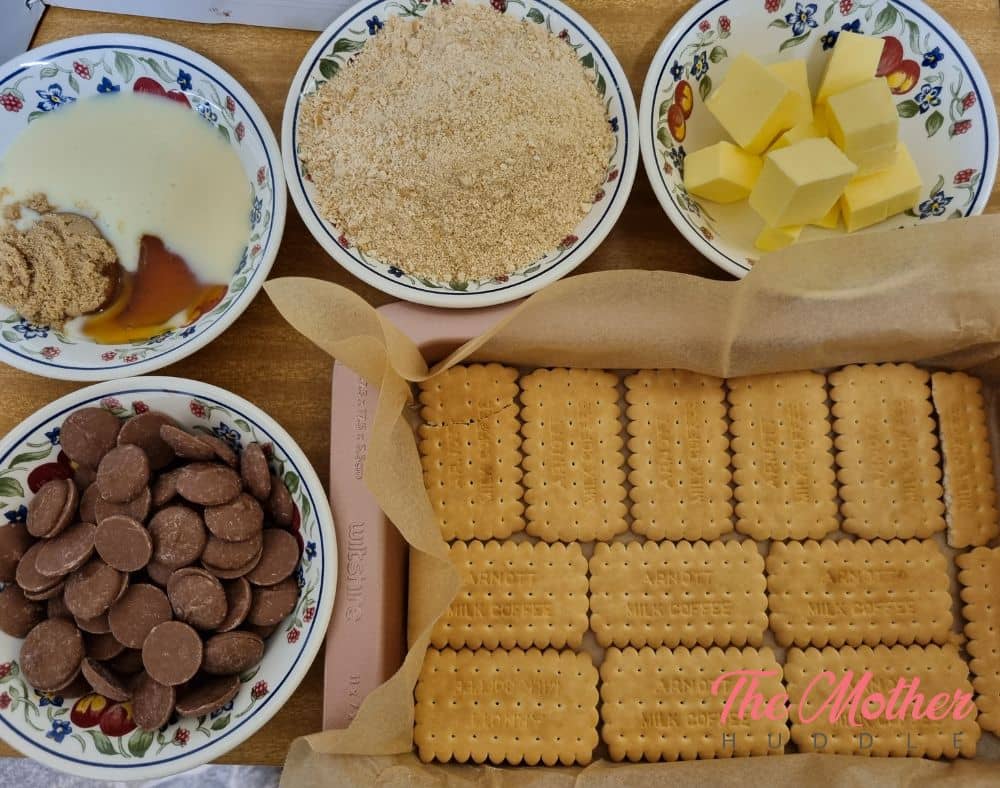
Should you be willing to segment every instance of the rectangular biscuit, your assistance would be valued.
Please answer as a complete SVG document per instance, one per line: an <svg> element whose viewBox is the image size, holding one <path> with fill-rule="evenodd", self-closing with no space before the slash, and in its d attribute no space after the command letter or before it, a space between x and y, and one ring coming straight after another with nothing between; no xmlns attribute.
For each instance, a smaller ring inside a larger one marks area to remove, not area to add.
<svg viewBox="0 0 1000 788"><path fill-rule="evenodd" d="M422 761L451 761L502 764L555 765L588 764L598 743L597 727L598 673L589 655L557 650L463 651L428 649L415 690L414 744Z"/></svg>
<svg viewBox="0 0 1000 788"><path fill-rule="evenodd" d="M421 416L424 422L419 428L419 445L426 489L446 540L504 538L524 529L521 459L517 396L517 370L497 364L454 366L420 385Z"/></svg>
<svg viewBox="0 0 1000 788"><path fill-rule="evenodd" d="M750 686L766 700L782 696L781 669L770 649L711 648L633 649L610 648L601 667L602 735L613 761L665 760L669 761L738 756L781 754L788 740L787 713L784 703L767 704L774 719L760 712L754 720L746 703ZM721 676L747 670L751 675ZM722 717L727 703L731 703L725 722Z"/></svg>
<svg viewBox="0 0 1000 788"><path fill-rule="evenodd" d="M982 729L1000 735L1000 606L996 600L997 584L1000 579L1000 548L979 547L956 557L964 617L966 621L964 632L968 639L965 648L971 658L970 667L974 677L972 682L977 694L976 703L980 713L978 720Z"/></svg>
<svg viewBox="0 0 1000 788"><path fill-rule="evenodd" d="M927 372L908 364L865 364L846 367L829 375L833 408L836 455L842 502L843 531L865 538L925 538L944 529L941 477Z"/></svg>
<svg viewBox="0 0 1000 788"><path fill-rule="evenodd" d="M955 548L986 544L999 533L996 491L990 442L980 380L960 372L937 372L932 375L932 395L937 417L942 456L945 515L948 531L948 544Z"/></svg>
<svg viewBox="0 0 1000 788"><path fill-rule="evenodd" d="M760 645L767 626L764 561L753 541L733 542L643 542L597 544L590 560L591 628L601 646L728 646Z"/></svg>
<svg viewBox="0 0 1000 788"><path fill-rule="evenodd" d="M682 370L642 370L625 378L629 438L628 442L633 523L632 530L651 539L713 539L733 529L728 444L722 379Z"/></svg>
<svg viewBox="0 0 1000 788"><path fill-rule="evenodd" d="M772 542L766 561L770 627L779 646L825 646L928 643L949 641L953 619L947 559L933 540L841 541Z"/></svg>
<svg viewBox="0 0 1000 788"><path fill-rule="evenodd" d="M521 378L525 497L528 533L549 542L607 540L627 529L620 415L617 375L599 370L572 369L539 369Z"/></svg>
<svg viewBox="0 0 1000 788"><path fill-rule="evenodd" d="M966 665L954 645L864 647L789 649L784 670L791 706L791 737L800 752L938 758L973 757L980 734Z"/></svg>
<svg viewBox="0 0 1000 788"><path fill-rule="evenodd" d="M816 372L802 371L727 379L730 410L737 521L736 530L757 540L822 538L838 528L835 477L825 377Z"/></svg>
<svg viewBox="0 0 1000 788"><path fill-rule="evenodd" d="M454 542L449 549L449 557L462 575L462 588L448 610L436 623L431 636L431 643L437 647L467 648L565 647L579 648L588 626L588 596L587 561L578 544L553 544L522 542Z"/></svg>

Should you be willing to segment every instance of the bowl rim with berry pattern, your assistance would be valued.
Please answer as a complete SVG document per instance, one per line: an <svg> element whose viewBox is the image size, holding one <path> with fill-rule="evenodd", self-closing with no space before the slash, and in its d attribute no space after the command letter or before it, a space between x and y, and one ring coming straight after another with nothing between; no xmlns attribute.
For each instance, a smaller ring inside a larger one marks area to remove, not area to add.
<svg viewBox="0 0 1000 788"><path fill-rule="evenodd" d="M296 575L302 590L297 607L268 639L263 660L255 671L241 675L241 689L226 711L201 718L183 718L145 736L122 705L96 700L94 695L76 699L37 693L26 685L18 665L19 640L0 632L0 737L11 746L47 766L79 776L109 780L151 779L170 775L216 759L248 738L272 718L297 688L319 651L333 607L338 571L336 538L325 490L301 448L275 420L248 401L219 387L188 379L160 376L145 376L95 384L62 397L32 414L0 440L0 514L0 528L18 519L20 507L30 498L31 488L67 472L59 468L69 462L60 452L58 427L67 414L83 407L103 407L122 418L149 410L163 410L188 429L210 430L235 445L255 440L273 443L272 470L280 472L293 495L297 516L292 529L305 547Z"/></svg>
<svg viewBox="0 0 1000 788"><path fill-rule="evenodd" d="M198 111L238 153L253 193L245 249L220 302L188 324L143 341L103 345L75 333L70 337L49 327L30 323L6 306L0 304L0 361L22 370L50 378L86 381L107 380L151 372L196 352L228 328L256 296L276 258L284 228L287 198L278 142L260 108L246 90L229 73L198 53L163 39L118 33L104 33L57 40L19 55L0 66L0 154L28 124L42 120L44 115L76 100L98 100L102 94L132 90L154 92Z"/></svg>
<svg viewBox="0 0 1000 788"><path fill-rule="evenodd" d="M900 119L900 135L915 159L923 181L920 200L914 209L861 232L874 231L981 214L990 198L998 161L997 116L990 87L972 51L945 19L919 0L701 0L679 19L661 43L646 74L640 101L640 145L645 170L661 207L684 237L706 258L736 277L744 277L763 253L753 247L753 239L762 224L745 202L725 206L692 198L683 187L682 162L687 153L727 137L704 106L704 98L719 84L732 57L744 51L766 63L806 57L814 94L828 54L843 29L896 40L884 50L878 74L888 78ZM821 240L844 232L806 227L801 241ZM690 110L677 98L679 90L690 96Z"/></svg>
<svg viewBox="0 0 1000 788"><path fill-rule="evenodd" d="M362 281L397 298L425 305L452 308L472 308L508 302L525 296L570 273L596 249L617 222L629 195L638 165L637 111L629 81L611 48L582 17L558 0L468 0L475 5L490 5L502 12L545 27L575 48L584 68L605 99L616 145L596 201L574 232L564 238L558 248L508 276L469 282L434 281L413 275L365 254L320 214L297 152L297 120L301 98L335 75L369 37L378 33L388 16L419 17L435 5L450 4L451 0L361 0L338 17L318 38L303 59L290 86L282 121L282 155L291 198L311 234L334 260Z"/></svg>

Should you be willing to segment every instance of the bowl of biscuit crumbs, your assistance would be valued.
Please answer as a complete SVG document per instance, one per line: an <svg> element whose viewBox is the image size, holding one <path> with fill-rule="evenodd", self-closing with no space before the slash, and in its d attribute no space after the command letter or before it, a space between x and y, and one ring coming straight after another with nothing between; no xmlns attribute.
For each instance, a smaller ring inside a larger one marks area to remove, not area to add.
<svg viewBox="0 0 1000 788"><path fill-rule="evenodd" d="M562 3L549 1L452 3L447 0L358 3L328 27L306 55L291 85L282 122L282 154L292 199L310 232L337 263L370 285L401 299L441 307L479 307L518 299L569 273L592 253L614 226L631 189L637 164L636 108L626 77L613 53L592 27Z"/></svg>

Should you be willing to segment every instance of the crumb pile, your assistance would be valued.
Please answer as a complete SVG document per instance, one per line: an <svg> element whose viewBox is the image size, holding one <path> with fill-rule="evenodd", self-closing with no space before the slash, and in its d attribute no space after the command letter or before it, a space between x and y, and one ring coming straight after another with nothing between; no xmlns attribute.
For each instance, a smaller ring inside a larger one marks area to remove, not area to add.
<svg viewBox="0 0 1000 788"><path fill-rule="evenodd" d="M29 321L58 327L71 318L97 310L113 295L117 284L117 254L90 220L77 214L61 213L44 213L23 232L11 224L0 227L0 302L8 305Z"/></svg>
<svg viewBox="0 0 1000 788"><path fill-rule="evenodd" d="M483 6L432 7L421 21L390 18L353 61L304 100L299 122L299 154L315 186L320 212L364 252L417 276L441 280L470 281L511 273L555 249L590 209L605 174L614 143L603 102L573 48L538 24L518 20Z"/></svg>

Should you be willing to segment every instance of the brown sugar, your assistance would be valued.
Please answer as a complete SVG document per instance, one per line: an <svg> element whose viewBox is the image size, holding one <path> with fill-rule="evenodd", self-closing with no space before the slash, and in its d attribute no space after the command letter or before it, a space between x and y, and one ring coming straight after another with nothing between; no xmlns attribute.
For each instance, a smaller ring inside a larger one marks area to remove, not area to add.
<svg viewBox="0 0 1000 788"><path fill-rule="evenodd" d="M84 216L68 213L46 213L23 231L9 224L0 229L0 302L7 304L29 321L58 327L71 318L97 310L114 294L118 279L117 255L94 224Z"/></svg>
<svg viewBox="0 0 1000 788"><path fill-rule="evenodd" d="M485 279L514 272L555 249L589 211L605 175L614 143L603 101L574 49L541 25L522 21L484 6L432 6L420 21L390 17L350 64L304 99L299 122L299 154L315 187L318 210L363 252L412 274L440 281Z"/></svg>

